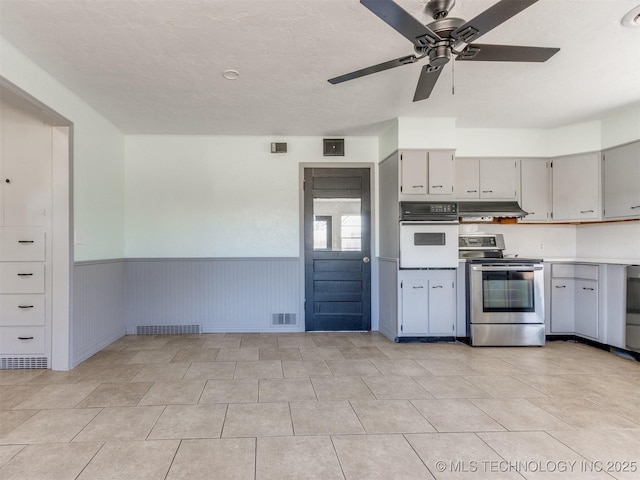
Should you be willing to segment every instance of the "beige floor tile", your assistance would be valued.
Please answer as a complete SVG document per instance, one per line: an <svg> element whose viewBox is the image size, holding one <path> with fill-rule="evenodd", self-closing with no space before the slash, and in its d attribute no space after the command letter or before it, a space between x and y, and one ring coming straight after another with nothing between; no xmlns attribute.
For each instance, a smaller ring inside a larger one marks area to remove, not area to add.
<svg viewBox="0 0 640 480"><path fill-rule="evenodd" d="M338 348L339 347L333 346L324 346L320 347L300 347L299 350L303 360L345 360L345 358Z"/></svg>
<svg viewBox="0 0 640 480"><path fill-rule="evenodd" d="M229 361L242 362L259 361L259 347L228 348L224 347L220 349L216 358L216 361Z"/></svg>
<svg viewBox="0 0 640 480"><path fill-rule="evenodd" d="M311 383L310 379L259 379L259 402L279 402L302 401L316 400L315 392Z"/></svg>
<svg viewBox="0 0 640 480"><path fill-rule="evenodd" d="M505 469L515 470L519 468L523 476L528 479L547 478L578 479L583 480L612 478L604 472L589 472L581 471L581 462L585 460L577 453L545 432L488 432L476 434L504 459ZM553 473L548 471L559 468L564 471Z"/></svg>
<svg viewBox="0 0 640 480"><path fill-rule="evenodd" d="M465 376L465 379L494 398L504 399L511 398L527 398L546 397L545 394L530 386L508 375L479 375L477 376Z"/></svg>
<svg viewBox="0 0 640 480"><path fill-rule="evenodd" d="M347 480L380 480L399 479L406 480L422 480L434 478L402 435L352 435L346 436L341 435L333 437L333 442L344 473Z"/></svg>
<svg viewBox="0 0 640 480"><path fill-rule="evenodd" d="M267 378L283 378L282 362L278 360L268 360L270 361L262 360L264 361L237 362L234 375L234 379Z"/></svg>
<svg viewBox="0 0 640 480"><path fill-rule="evenodd" d="M182 440L166 480L253 480L255 472L255 460L256 440L252 438L232 438L228 439Z"/></svg>
<svg viewBox="0 0 640 480"><path fill-rule="evenodd" d="M312 480L345 480L331 440L329 436L317 437L300 437L272 437L268 438L262 437L257 439L256 460L256 480L282 480L286 479L297 480L307 479Z"/></svg>
<svg viewBox="0 0 640 480"><path fill-rule="evenodd" d="M163 349L183 349L192 350L202 348L206 339L202 335L196 334L180 334L172 337L163 347Z"/></svg>
<svg viewBox="0 0 640 480"><path fill-rule="evenodd" d="M389 399L405 399L403 400L434 398L430 394L411 377L395 377L376 376L372 377L364 377L362 378L374 395L380 400Z"/></svg>
<svg viewBox="0 0 640 480"><path fill-rule="evenodd" d="M128 343L125 348L129 350L159 350L163 348L170 340L170 336L166 335L160 335L156 336L150 335L137 335L134 340Z"/></svg>
<svg viewBox="0 0 640 480"><path fill-rule="evenodd" d="M0 468L4 465L20 452L22 449L27 448L23 445L0 445Z"/></svg>
<svg viewBox="0 0 640 480"><path fill-rule="evenodd" d="M438 434L409 434L405 436L411 445L429 469L440 480L490 479L495 480L523 480L517 472L508 472L492 471L492 465L499 464L503 459L484 442L473 433L442 433Z"/></svg>
<svg viewBox="0 0 640 480"><path fill-rule="evenodd" d="M338 336L333 334L319 334L313 336L313 340L317 347L352 347L356 346L353 341L348 338L342 336Z"/></svg>
<svg viewBox="0 0 640 480"><path fill-rule="evenodd" d="M130 381L138 372L144 368L144 364L108 364L103 367L97 368L83 378L83 382L113 382Z"/></svg>
<svg viewBox="0 0 640 480"><path fill-rule="evenodd" d="M281 348L304 347L316 347L317 345L314 341L312 336L302 335L291 335L287 336L278 336L278 346Z"/></svg>
<svg viewBox="0 0 640 480"><path fill-rule="evenodd" d="M379 350L389 359L425 359L429 357L429 353L423 345L403 344L397 345L393 344L383 345L378 346Z"/></svg>
<svg viewBox="0 0 640 480"><path fill-rule="evenodd" d="M232 379L235 371L236 362L215 362L195 362L191 364L183 378L185 380L208 379Z"/></svg>
<svg viewBox="0 0 640 480"><path fill-rule="evenodd" d="M127 363L130 364L163 364L171 362L178 352L178 348L172 349L165 349L163 348L158 350L142 350L136 353Z"/></svg>
<svg viewBox="0 0 640 480"><path fill-rule="evenodd" d="M341 352L345 359L389 359L377 346L354 346L352 347L338 347L339 351Z"/></svg>
<svg viewBox="0 0 640 480"><path fill-rule="evenodd" d="M202 348L226 348L230 349L239 348L241 344L241 337L226 337L223 335L221 336L211 337L209 336L206 338Z"/></svg>
<svg viewBox="0 0 640 480"><path fill-rule="evenodd" d="M156 440L152 441L126 442L106 442L78 478L78 480L156 480L165 478L179 445L178 440Z"/></svg>
<svg viewBox="0 0 640 480"><path fill-rule="evenodd" d="M247 379L245 380L208 380L200 399L199 404L228 403L254 403L258 402L258 379Z"/></svg>
<svg viewBox="0 0 640 480"><path fill-rule="evenodd" d="M504 428L489 416L466 399L439 399L435 400L413 400L412 403L417 409L435 428L439 432L469 432L492 431L504 431Z"/></svg>
<svg viewBox="0 0 640 480"><path fill-rule="evenodd" d="M298 348L287 348L259 347L259 360L302 360L302 356Z"/></svg>
<svg viewBox="0 0 640 480"><path fill-rule="evenodd" d="M356 400L351 403L360 421L368 434L391 433L423 433L436 432L433 427L408 400Z"/></svg>
<svg viewBox="0 0 640 480"><path fill-rule="evenodd" d="M189 363L196 362L200 363L209 362L214 362L219 352L219 348L190 348L186 349L180 349L170 362L185 363Z"/></svg>
<svg viewBox="0 0 640 480"><path fill-rule="evenodd" d="M183 404L197 404L205 385L205 380L183 380L174 382L157 382L152 386L139 403L139 405L160 405Z"/></svg>
<svg viewBox="0 0 640 480"><path fill-rule="evenodd" d="M43 410L38 412L9 433L0 439L0 444L30 444L51 443L68 442L78 434L94 417L100 413L101 409L91 408L93 409L69 409Z"/></svg>
<svg viewBox="0 0 640 480"><path fill-rule="evenodd" d="M67 443L52 443L39 445L30 445L23 449L0 469L0 478L7 480L74 480L101 447L100 443L71 444Z"/></svg>
<svg viewBox="0 0 640 480"><path fill-rule="evenodd" d="M0 411L0 437L3 437L22 424L38 412L38 410L14 410L12 411Z"/></svg>
<svg viewBox="0 0 640 480"><path fill-rule="evenodd" d="M146 364L142 370L133 377L132 382L164 382L181 380L190 366L190 363L159 363L155 364Z"/></svg>
<svg viewBox="0 0 640 480"><path fill-rule="evenodd" d="M87 366L83 368L81 367L67 371L58 371L46 370L41 374L29 381L29 384L41 384L45 385L62 384L72 384L80 382L88 374L96 368L91 366Z"/></svg>
<svg viewBox="0 0 640 480"><path fill-rule="evenodd" d="M412 377L425 376L430 374L415 361L411 359L390 359L374 358L370 360L374 366L385 376L396 377L394 376Z"/></svg>
<svg viewBox="0 0 640 480"><path fill-rule="evenodd" d="M416 359L416 362L426 370L433 375L444 375L448 376L457 375L477 375L481 373L479 372L467 364L457 359L448 359L431 358L427 359Z"/></svg>
<svg viewBox="0 0 640 480"><path fill-rule="evenodd" d="M82 363L81 366L111 365L118 364L126 364L137 352L129 350L106 350L106 349L97 353Z"/></svg>
<svg viewBox="0 0 640 480"><path fill-rule="evenodd" d="M266 336L260 336L258 333L254 336L247 336L243 335L242 337L240 346L243 347L274 348L278 348L278 339L276 335Z"/></svg>
<svg viewBox="0 0 640 480"><path fill-rule="evenodd" d="M152 382L117 382L115 383L105 383L101 384L80 402L76 407L80 408L105 407L128 406L136 406L152 385Z"/></svg>
<svg viewBox="0 0 640 480"><path fill-rule="evenodd" d="M27 383L33 381L37 377L46 373L46 370L28 370L0 370L0 385L19 385Z"/></svg>
<svg viewBox="0 0 640 480"><path fill-rule="evenodd" d="M288 403L256 403L254 404L229 404L225 421L222 433L222 437L251 437L266 436L293 435L292 422Z"/></svg>
<svg viewBox="0 0 640 480"><path fill-rule="evenodd" d="M15 409L43 409L72 408L79 404L84 398L97 388L98 383L84 383L80 384L48 385L13 408Z"/></svg>
<svg viewBox="0 0 640 480"><path fill-rule="evenodd" d="M365 431L362 425L349 402L345 400L341 401L329 401L291 402L290 407L295 435L324 435L347 434L364 434Z"/></svg>
<svg viewBox="0 0 640 480"><path fill-rule="evenodd" d="M597 405L584 399L570 398L543 398L539 399L530 399L531 402L576 428L582 429L584 428L595 429L640 428L640 426Z"/></svg>
<svg viewBox="0 0 640 480"><path fill-rule="evenodd" d="M147 438L151 440L156 439L176 439L199 438L220 438L227 409L227 404L215 404L213 405L170 405L166 407Z"/></svg>
<svg viewBox="0 0 640 480"><path fill-rule="evenodd" d="M491 396L488 393L480 389L468 381L462 376L454 375L450 376L440 375L431 375L433 376L414 377L414 380L418 383L435 398L487 398Z"/></svg>
<svg viewBox="0 0 640 480"><path fill-rule="evenodd" d="M375 398L372 392L360 377L315 377L311 379L318 400L344 400L367 399L373 399Z"/></svg>
<svg viewBox="0 0 640 480"><path fill-rule="evenodd" d="M42 389L45 385L28 384L30 385L4 385L0 386L0 410L9 410L30 398Z"/></svg>
<svg viewBox="0 0 640 480"><path fill-rule="evenodd" d="M461 360L467 364L482 375L511 375L524 374L528 373L527 371L522 369L499 358L475 358L472 360Z"/></svg>
<svg viewBox="0 0 640 480"><path fill-rule="evenodd" d="M331 371L323 360L301 361L284 361L282 362L284 378L306 378L324 376L332 376Z"/></svg>
<svg viewBox="0 0 640 480"><path fill-rule="evenodd" d="M325 362L334 376L370 376L381 375L380 371L367 359L357 359L353 360L326 360Z"/></svg>
<svg viewBox="0 0 640 480"><path fill-rule="evenodd" d="M518 375L513 377L532 387L550 397L574 397L599 396L601 393L589 387L583 382L580 381L580 376L565 374L560 375Z"/></svg>
<svg viewBox="0 0 640 480"><path fill-rule="evenodd" d="M164 410L164 406L147 406L145 407L108 407L103 409L73 440L75 442L107 442L124 441L145 440L147 436Z"/></svg>
<svg viewBox="0 0 640 480"><path fill-rule="evenodd" d="M590 397L587 400L606 410L607 412L615 414L630 421L640 425L640 403L636 397L630 396L626 396L624 397Z"/></svg>
<svg viewBox="0 0 640 480"><path fill-rule="evenodd" d="M469 399L473 404L482 410L488 415L505 428L512 431L523 430L571 430L572 427L558 418L532 403L527 399L508 399L504 400L496 399Z"/></svg>

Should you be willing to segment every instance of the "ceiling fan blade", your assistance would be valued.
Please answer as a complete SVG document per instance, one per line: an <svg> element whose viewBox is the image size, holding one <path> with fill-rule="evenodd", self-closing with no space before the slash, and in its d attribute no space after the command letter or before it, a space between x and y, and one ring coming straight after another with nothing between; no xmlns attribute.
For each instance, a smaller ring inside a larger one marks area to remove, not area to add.
<svg viewBox="0 0 640 480"><path fill-rule="evenodd" d="M425 99L429 97L437 81L442 70L442 66L434 67L426 65L422 68L421 72L413 99L414 102Z"/></svg>
<svg viewBox="0 0 640 480"><path fill-rule="evenodd" d="M488 32L522 11L539 0L500 0L500 1L455 30L451 35L453 38L461 40L468 43L477 39Z"/></svg>
<svg viewBox="0 0 640 480"><path fill-rule="evenodd" d="M414 17L391 0L360 0L360 3L410 41L417 46L423 46L431 45L442 40L440 36L424 25Z"/></svg>
<svg viewBox="0 0 640 480"><path fill-rule="evenodd" d="M457 56L456 60L465 61L494 61L517 62L545 62L561 49L557 48L539 47L503 45L475 44L470 44L462 53Z"/></svg>
<svg viewBox="0 0 640 480"><path fill-rule="evenodd" d="M419 58L414 55L410 55L365 68L327 80L332 84L336 84L382 71L408 64L416 62Z"/></svg>

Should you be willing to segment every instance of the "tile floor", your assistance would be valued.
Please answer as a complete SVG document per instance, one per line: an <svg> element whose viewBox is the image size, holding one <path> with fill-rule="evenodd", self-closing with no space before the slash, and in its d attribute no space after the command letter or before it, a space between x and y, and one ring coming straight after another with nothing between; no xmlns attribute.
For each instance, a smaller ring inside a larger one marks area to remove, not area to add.
<svg viewBox="0 0 640 480"><path fill-rule="evenodd" d="M1 480L186 479L347 479L519 479L528 478L640 479L640 364L576 342L550 342L543 348L474 348L461 344L395 344L376 333L318 333L314 334L221 334L166 336L125 336L68 373L39 370L0 370L0 476Z"/></svg>

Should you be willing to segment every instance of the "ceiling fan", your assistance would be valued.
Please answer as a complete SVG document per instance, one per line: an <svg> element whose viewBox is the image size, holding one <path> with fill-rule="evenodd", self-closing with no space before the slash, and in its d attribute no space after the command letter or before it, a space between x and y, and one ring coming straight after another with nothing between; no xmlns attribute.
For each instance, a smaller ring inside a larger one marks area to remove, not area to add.
<svg viewBox="0 0 640 480"><path fill-rule="evenodd" d="M426 4L424 11L435 20L431 23L424 25L392 0L360 0L361 4L413 43L415 54L395 59L333 78L328 80L333 85L403 65L412 64L428 56L428 64L422 68L413 100L413 102L429 98L444 65L454 58L461 61L545 62L560 50L558 48L482 44L472 43L480 37L538 1L539 0L501 0L468 22L458 18L448 17L449 12L455 4L455 0L429 0Z"/></svg>

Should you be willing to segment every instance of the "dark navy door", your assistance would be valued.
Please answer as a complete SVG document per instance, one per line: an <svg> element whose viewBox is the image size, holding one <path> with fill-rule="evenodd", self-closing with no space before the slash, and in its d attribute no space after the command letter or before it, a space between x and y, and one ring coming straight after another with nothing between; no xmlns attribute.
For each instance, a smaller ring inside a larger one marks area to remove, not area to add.
<svg viewBox="0 0 640 480"><path fill-rule="evenodd" d="M305 323L307 331L371 330L371 274L370 251L371 237L370 170L366 168L306 168L304 172L304 233L305 255Z"/></svg>

